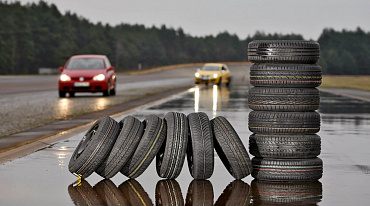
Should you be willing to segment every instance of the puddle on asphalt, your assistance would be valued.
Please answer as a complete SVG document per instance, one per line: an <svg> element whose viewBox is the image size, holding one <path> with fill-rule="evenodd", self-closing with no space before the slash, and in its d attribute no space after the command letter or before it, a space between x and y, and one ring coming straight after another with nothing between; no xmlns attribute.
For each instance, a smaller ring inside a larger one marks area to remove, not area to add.
<svg viewBox="0 0 370 206"><path fill-rule="evenodd" d="M242 205L330 205L347 204L364 205L367 201L369 188L366 183L370 180L368 169L368 157L370 153L367 148L360 146L370 144L368 133L370 129L370 103L337 96L322 92L320 111L322 118L322 129L319 134L322 138L322 152L320 156L324 162L324 176L320 181L308 182L278 182L258 181L249 176L240 181L234 180L215 153L215 169L211 178L205 181L193 180L189 173L186 160L180 176L175 180L161 180L157 175L154 161L143 174L135 180L129 180L120 173L110 180L105 180L95 174L80 182L74 182L75 178L68 170L68 162L73 152L83 135L82 133L22 158L5 163L0 166L0 199L1 205L117 205L176 205L192 204L197 205L219 205L243 203ZM206 112L210 119L216 116L223 116L227 118L238 133L247 150L251 133L248 129L248 115L250 111L247 101L248 86L231 87L205 86L201 85L193 88L187 93L147 109L134 111L132 115L143 121L149 114L155 114L162 117L169 111L175 111L187 114L198 111ZM360 194L362 196L354 201L349 198ZM115 119L120 120L125 116L120 116ZM342 151L352 151L347 154ZM353 143L352 139L358 140Z"/></svg>

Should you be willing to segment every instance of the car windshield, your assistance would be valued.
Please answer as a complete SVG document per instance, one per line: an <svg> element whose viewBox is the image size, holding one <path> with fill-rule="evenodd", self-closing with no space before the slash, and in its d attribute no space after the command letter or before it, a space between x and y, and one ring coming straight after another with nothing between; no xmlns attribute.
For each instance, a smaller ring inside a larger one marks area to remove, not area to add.
<svg viewBox="0 0 370 206"><path fill-rule="evenodd" d="M104 60L99 58L74 58L76 59L71 59L66 67L66 69L101 69L105 68Z"/></svg>
<svg viewBox="0 0 370 206"><path fill-rule="evenodd" d="M220 69L220 67L218 66L205 66L200 70L209 71L219 71Z"/></svg>

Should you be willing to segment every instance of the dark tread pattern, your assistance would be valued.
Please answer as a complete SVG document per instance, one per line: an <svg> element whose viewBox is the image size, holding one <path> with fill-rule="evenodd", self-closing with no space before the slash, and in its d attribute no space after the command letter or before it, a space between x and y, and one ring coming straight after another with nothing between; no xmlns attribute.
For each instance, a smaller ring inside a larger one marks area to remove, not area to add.
<svg viewBox="0 0 370 206"><path fill-rule="evenodd" d="M257 157L270 158L312 158L316 157L320 154L321 150L321 137L315 134L309 135L287 135L265 134L252 134L249 139L249 153Z"/></svg>
<svg viewBox="0 0 370 206"><path fill-rule="evenodd" d="M255 64L251 66L250 73L250 82L253 86L282 87L316 87L321 85L322 79L322 69L319 65L315 64Z"/></svg>
<svg viewBox="0 0 370 206"><path fill-rule="evenodd" d="M134 117L132 116L127 116L119 122L121 129L117 139L112 149L107 157L104 161L99 167L96 171L99 175L105 178L110 178L117 174L122 168L135 151L143 134L144 130L144 124Z"/></svg>
<svg viewBox="0 0 370 206"><path fill-rule="evenodd" d="M167 129L164 120L155 115L149 115L145 121L146 128L144 134L141 139L137 148L133 155L123 167L121 173L125 175L130 178L135 178L141 175L146 169L155 157L161 146L164 141Z"/></svg>
<svg viewBox="0 0 370 206"><path fill-rule="evenodd" d="M251 184L252 189L253 203L256 203L256 205L284 205L288 204L291 205L317 205L322 199L322 191L323 193L322 184L318 181L296 181L292 182L288 181L284 182L269 181L253 180Z"/></svg>
<svg viewBox="0 0 370 206"><path fill-rule="evenodd" d="M214 147L212 130L208 116L202 112L188 114L188 117L190 132L188 144L187 157L188 162L189 170L193 178L198 179L207 179L212 176L214 169Z"/></svg>
<svg viewBox="0 0 370 206"><path fill-rule="evenodd" d="M75 206L76 205L104 205L104 202L99 197L97 193L93 188L87 181L82 179L82 180L79 179L74 183L68 186L68 192L71 199Z"/></svg>
<svg viewBox="0 0 370 206"><path fill-rule="evenodd" d="M263 63L267 62L274 63L272 62L287 63L292 63L313 64L317 62L320 56L320 47L318 43L310 41L290 40L256 40L248 43L248 60L254 63Z"/></svg>
<svg viewBox="0 0 370 206"><path fill-rule="evenodd" d="M253 111L249 113L249 130L254 133L271 134L313 134L319 132L320 128L320 114L316 112L280 112L258 111Z"/></svg>
<svg viewBox="0 0 370 206"><path fill-rule="evenodd" d="M119 133L119 124L113 119L107 116L104 116L97 120L92 126L86 133L84 137L80 142L74 152L70 160L69 165L69 171L77 176L81 178L85 178L89 176L97 169L107 156L114 144ZM83 151L78 152L84 144L87 144Z"/></svg>
<svg viewBox="0 0 370 206"><path fill-rule="evenodd" d="M212 127L214 136L214 146L218 155L225 166L229 172L233 177L237 179L241 179L251 174L252 170L252 165L248 154L243 144L238 135L232 126L225 117L219 116L211 120Z"/></svg>
<svg viewBox="0 0 370 206"><path fill-rule="evenodd" d="M155 195L156 205L169 206L184 206L184 198L183 198L180 186L176 180L162 180L157 182L155 191Z"/></svg>
<svg viewBox="0 0 370 206"><path fill-rule="evenodd" d="M252 110L259 111L313 111L318 109L320 102L320 98L318 89L314 88L284 88L262 87L254 87L249 90L248 99L248 105Z"/></svg>
<svg viewBox="0 0 370 206"><path fill-rule="evenodd" d="M188 120L185 114L176 112L169 112L164 116L167 126L167 133L166 140L157 154L156 161L156 169L159 176L163 178L172 179L176 178L180 173L182 169L184 162L187 148L188 138L188 131L189 129Z"/></svg>
<svg viewBox="0 0 370 206"><path fill-rule="evenodd" d="M298 159L279 159L259 158L255 157L252 159L253 169L252 176L256 179L262 180L283 181L308 181L317 180L322 177L323 169L323 163L320 158Z"/></svg>

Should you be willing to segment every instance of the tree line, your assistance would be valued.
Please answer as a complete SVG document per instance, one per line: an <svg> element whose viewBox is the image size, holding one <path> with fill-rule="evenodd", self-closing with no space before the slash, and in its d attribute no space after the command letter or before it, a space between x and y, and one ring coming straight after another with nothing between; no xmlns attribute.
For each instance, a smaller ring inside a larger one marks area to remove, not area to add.
<svg viewBox="0 0 370 206"><path fill-rule="evenodd" d="M121 24L114 26L108 24L94 23L74 13L68 12L63 16L54 4L48 4L43 1L22 6L19 2L11 3L0 1L0 74L38 74L38 68L43 67L55 68L63 65L70 56L77 54L106 54L118 71L133 70L137 69L139 64L144 68L184 63L247 61L247 44L253 40L280 40L285 39L304 40L301 34L267 34L259 31L243 40L236 35L223 32L213 36L195 37L185 33L181 28L175 29L164 26L158 27L147 27L140 25ZM370 74L370 32L365 32L359 28L355 31L336 31L332 29L325 29L317 41L321 44L321 58L319 63L323 68L324 74Z"/></svg>

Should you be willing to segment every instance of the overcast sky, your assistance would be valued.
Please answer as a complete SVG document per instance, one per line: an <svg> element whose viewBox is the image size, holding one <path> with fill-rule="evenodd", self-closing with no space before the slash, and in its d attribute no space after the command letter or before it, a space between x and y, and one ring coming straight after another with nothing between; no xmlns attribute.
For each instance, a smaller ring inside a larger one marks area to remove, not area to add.
<svg viewBox="0 0 370 206"><path fill-rule="evenodd" d="M100 22L104 23L108 23L113 26L120 23L137 24L142 24L148 27L165 25L176 29L181 27L185 33L195 36L215 35L221 32L226 31L232 34L236 34L242 39L254 34L257 30L272 33L276 32L284 34L291 33L302 34L305 39L310 39L317 40L323 29L329 27L338 30L346 29L349 30L354 30L359 27L366 31L370 31L370 0L130 0L44 0L45 2L54 3L63 14L67 11L70 11L89 20L94 23ZM37 2L40 0L18 0L23 4L30 2ZM16 0L6 0L13 3Z"/></svg>

